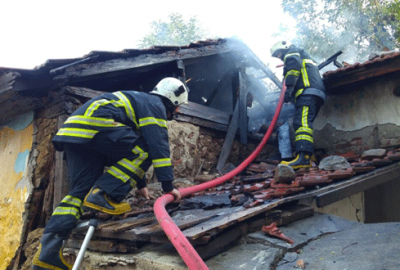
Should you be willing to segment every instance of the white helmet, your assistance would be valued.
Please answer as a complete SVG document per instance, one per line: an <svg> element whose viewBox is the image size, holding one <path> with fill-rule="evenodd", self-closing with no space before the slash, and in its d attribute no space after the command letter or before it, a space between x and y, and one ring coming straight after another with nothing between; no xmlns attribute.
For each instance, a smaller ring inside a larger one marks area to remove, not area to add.
<svg viewBox="0 0 400 270"><path fill-rule="evenodd" d="M186 85L178 79L171 77L166 77L160 81L150 93L164 97L171 101L172 104L176 107L184 103L188 103L188 89Z"/></svg>
<svg viewBox="0 0 400 270"><path fill-rule="evenodd" d="M271 48L271 55L274 57L276 57L276 53L281 50L285 50L289 49L292 44L293 43L291 43L287 41L281 41L283 40L279 41L274 45Z"/></svg>

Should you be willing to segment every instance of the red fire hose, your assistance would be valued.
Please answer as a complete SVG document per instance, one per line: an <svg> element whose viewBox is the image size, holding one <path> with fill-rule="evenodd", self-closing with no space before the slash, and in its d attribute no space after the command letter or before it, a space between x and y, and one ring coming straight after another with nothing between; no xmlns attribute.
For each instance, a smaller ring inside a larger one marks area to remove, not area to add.
<svg viewBox="0 0 400 270"><path fill-rule="evenodd" d="M171 194L166 194L156 200L154 207L154 212L157 219L162 228L190 270L205 270L209 268L207 266L187 239L176 225L167 212L165 206L169 203L173 202L174 198ZM261 142L248 158L247 158L236 168L230 172L220 177L208 182L199 185L181 189L179 191L182 197L207 189L214 187L221 184L235 176L248 166L260 152L269 138L276 123L280 113L283 103L286 86L283 84L281 93L276 111L269 127Z"/></svg>

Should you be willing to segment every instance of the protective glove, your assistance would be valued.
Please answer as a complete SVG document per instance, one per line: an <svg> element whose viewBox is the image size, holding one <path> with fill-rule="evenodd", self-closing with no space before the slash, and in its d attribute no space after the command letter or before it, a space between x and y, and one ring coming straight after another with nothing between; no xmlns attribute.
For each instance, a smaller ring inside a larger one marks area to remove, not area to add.
<svg viewBox="0 0 400 270"><path fill-rule="evenodd" d="M295 87L287 87L284 97L284 102L286 103L290 102L294 88Z"/></svg>

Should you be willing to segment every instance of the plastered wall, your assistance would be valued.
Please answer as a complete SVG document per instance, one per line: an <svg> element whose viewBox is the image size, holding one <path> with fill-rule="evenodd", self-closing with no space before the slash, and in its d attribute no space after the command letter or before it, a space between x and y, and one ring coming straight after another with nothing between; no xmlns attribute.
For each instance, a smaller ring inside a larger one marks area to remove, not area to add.
<svg viewBox="0 0 400 270"><path fill-rule="evenodd" d="M33 113L28 113L13 121L3 126L0 126L0 212L0 269L6 269L18 248L24 225L24 205L27 200L32 187L28 175L28 160L33 141Z"/></svg>
<svg viewBox="0 0 400 270"><path fill-rule="evenodd" d="M400 86L400 76L395 74L381 77L356 85L354 85L342 94L329 96L326 102L321 109L314 123L315 141L315 148L326 148L330 154L343 153L351 151L358 152L362 152L368 149L382 147L386 147L392 145L400 145L400 98L395 96L392 91L396 88Z"/></svg>
<svg viewBox="0 0 400 270"><path fill-rule="evenodd" d="M345 89L342 94L329 96L326 102L321 109L314 123L315 141L315 147L326 149L328 155L351 153L360 154L368 149L398 147L400 143L400 98L394 95L393 90L400 86L400 77L398 73L379 77L354 85L350 88ZM362 222L375 222L398 221L400 216L400 209L393 209L392 205L398 205L399 200L396 192L392 192L393 188L400 186L400 180L394 180L385 184L354 195L322 208L316 209L318 211L333 214L351 220Z"/></svg>

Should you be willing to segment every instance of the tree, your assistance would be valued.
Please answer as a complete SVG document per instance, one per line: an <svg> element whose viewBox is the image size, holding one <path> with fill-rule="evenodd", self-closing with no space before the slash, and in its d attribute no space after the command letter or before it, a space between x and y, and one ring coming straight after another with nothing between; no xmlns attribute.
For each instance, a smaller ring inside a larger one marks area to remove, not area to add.
<svg viewBox="0 0 400 270"><path fill-rule="evenodd" d="M184 20L181 14L173 13L168 16L169 20L168 22L162 21L160 20L151 22L152 33L149 34L142 39L139 44L139 48L145 48L155 46L163 46L174 45L172 46L186 45L199 40L205 39L207 34L206 31L199 26L199 23L196 17L192 17L187 21Z"/></svg>
<svg viewBox="0 0 400 270"><path fill-rule="evenodd" d="M314 56L318 59L324 59L336 52L340 50L344 51L344 59L352 61L365 61L367 55L375 51L381 51L387 48L391 50L400 45L400 7L399 0L310 0L306 1L300 0L283 0L282 4L284 11L290 14L296 21L297 37L293 42L309 51Z"/></svg>

